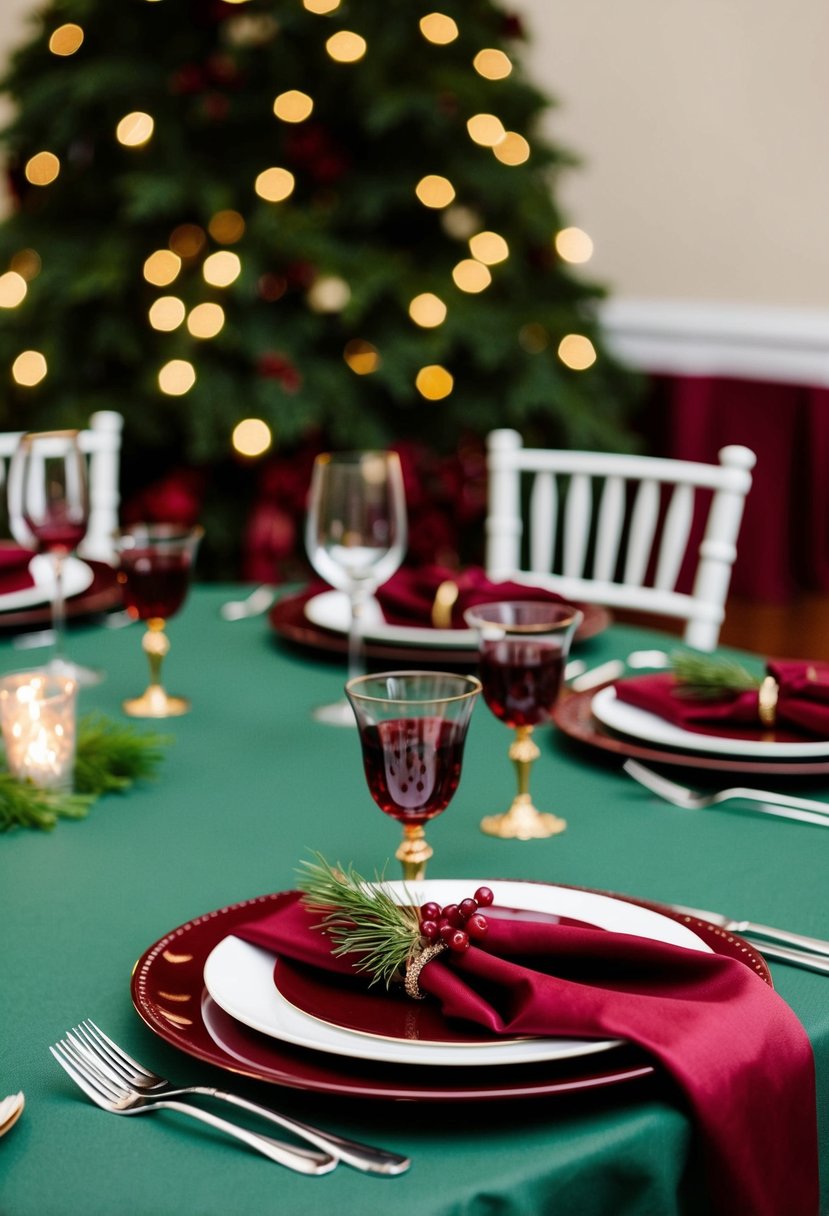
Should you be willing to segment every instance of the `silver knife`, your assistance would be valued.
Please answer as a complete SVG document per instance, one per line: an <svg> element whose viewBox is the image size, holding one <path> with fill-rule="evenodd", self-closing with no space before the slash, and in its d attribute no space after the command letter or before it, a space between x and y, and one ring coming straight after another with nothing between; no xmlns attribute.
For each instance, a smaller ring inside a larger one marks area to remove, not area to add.
<svg viewBox="0 0 829 1216"><path fill-rule="evenodd" d="M819 939L785 930L775 928L747 920L732 919L720 913L671 904L670 906L674 911L712 923L730 932L762 938L766 941L781 944L786 947L792 947L797 951L819 956L829 961L829 942Z"/></svg>

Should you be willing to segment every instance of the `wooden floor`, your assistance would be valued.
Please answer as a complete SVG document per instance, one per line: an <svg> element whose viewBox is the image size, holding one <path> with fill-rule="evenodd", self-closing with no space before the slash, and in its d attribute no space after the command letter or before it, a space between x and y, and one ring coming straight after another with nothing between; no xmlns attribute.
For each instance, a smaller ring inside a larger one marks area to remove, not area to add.
<svg viewBox="0 0 829 1216"><path fill-rule="evenodd" d="M798 599L787 605L758 604L734 599L728 601L725 621L721 634L721 643L748 650L767 657L805 658L829 660L829 595L811 593L799 595Z"/></svg>

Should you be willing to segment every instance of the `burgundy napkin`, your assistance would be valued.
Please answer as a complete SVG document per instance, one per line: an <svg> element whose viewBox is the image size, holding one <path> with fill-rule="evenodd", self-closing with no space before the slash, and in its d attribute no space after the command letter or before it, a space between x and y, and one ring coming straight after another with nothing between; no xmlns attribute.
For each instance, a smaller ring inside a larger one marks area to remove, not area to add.
<svg viewBox="0 0 829 1216"><path fill-rule="evenodd" d="M376 598L380 602L387 623L397 625L414 625L428 627L432 626L432 610L436 593L440 585L446 581L455 582L459 593L451 612L452 628L467 628L463 616L465 610L478 604L508 600L564 602L561 596L549 591L512 582L494 582L489 580L482 569L475 567L459 572L436 564L415 569L401 569L376 592Z"/></svg>
<svg viewBox="0 0 829 1216"><path fill-rule="evenodd" d="M769 730L761 724L758 712L758 693L754 691L727 694L711 700L680 695L675 676L663 673L622 680L615 685L616 695L620 700L652 713L686 729L707 733L717 726L755 727L759 733ZM829 740L829 663L797 660L778 660L767 663L767 672L778 682L778 696L774 724L807 735Z"/></svg>
<svg viewBox="0 0 829 1216"><path fill-rule="evenodd" d="M440 1002L444 1013L486 1027L498 1036L532 1035L606 1039L618 1037L635 1042L657 1059L676 1082L697 1123L713 1211L729 1216L816 1216L819 1209L814 1065L810 1042L794 1013L760 977L736 959L590 928L492 917L484 948L471 946L465 955L432 959L420 972L419 985ZM349 959L331 955L329 939L316 928L320 914L309 913L296 895L266 917L234 929L237 936L292 959L339 974L351 971Z"/></svg>
<svg viewBox="0 0 829 1216"><path fill-rule="evenodd" d="M29 571L29 564L34 556L31 551L16 545L6 544L0 544L0 595L11 593L34 586L34 580Z"/></svg>

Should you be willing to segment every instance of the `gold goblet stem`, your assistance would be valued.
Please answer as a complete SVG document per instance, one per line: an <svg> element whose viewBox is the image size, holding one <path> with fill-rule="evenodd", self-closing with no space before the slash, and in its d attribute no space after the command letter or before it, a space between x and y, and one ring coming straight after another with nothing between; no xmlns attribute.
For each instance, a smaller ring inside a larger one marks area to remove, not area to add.
<svg viewBox="0 0 829 1216"><path fill-rule="evenodd" d="M401 861L404 881L409 882L421 881L425 878L426 864L433 854L433 850L425 838L425 831L422 825L413 826L404 825L403 831L404 835L403 839L395 854L396 858Z"/></svg>
<svg viewBox="0 0 829 1216"><path fill-rule="evenodd" d="M508 811L502 814L485 817L481 822L481 828L485 833L502 838L523 839L546 838L564 831L566 827L566 820L549 813L542 813L533 804L529 790L530 765L540 756L540 750L532 738L533 726L516 726L515 737L510 746L508 755L515 765L518 791Z"/></svg>
<svg viewBox="0 0 829 1216"><path fill-rule="evenodd" d="M169 696L161 684L161 669L163 660L170 648L169 639L164 631L165 621L161 618L149 618L147 622L147 630L142 639L142 647L148 659L150 674L150 682L146 690L140 697L129 699L123 703L123 711L130 716L148 718L163 718L182 715L190 710L190 702L183 698Z"/></svg>

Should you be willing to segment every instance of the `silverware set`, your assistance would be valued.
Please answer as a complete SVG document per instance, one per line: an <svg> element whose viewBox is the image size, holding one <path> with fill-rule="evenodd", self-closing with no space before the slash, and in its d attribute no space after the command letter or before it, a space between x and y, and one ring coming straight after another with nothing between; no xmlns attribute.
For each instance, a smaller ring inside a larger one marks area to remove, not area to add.
<svg viewBox="0 0 829 1216"><path fill-rule="evenodd" d="M412 1163L406 1157L327 1132L231 1093L207 1086L178 1087L140 1064L125 1052L92 1021L88 1019L70 1030L50 1051L61 1066L84 1093L97 1105L108 1112L123 1115L137 1115L166 1110L182 1113L223 1132L285 1167L307 1175L327 1174L341 1162L363 1172L391 1176L406 1172ZM314 1148L304 1148L251 1131L245 1127L228 1121L196 1105L178 1100L191 1095L217 1099L257 1116L290 1132Z"/></svg>

